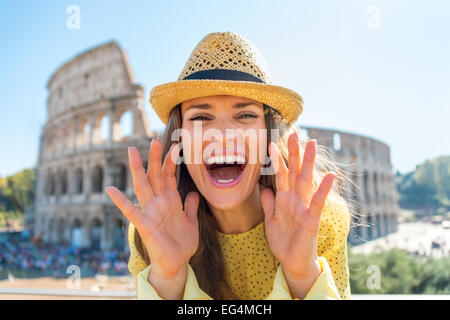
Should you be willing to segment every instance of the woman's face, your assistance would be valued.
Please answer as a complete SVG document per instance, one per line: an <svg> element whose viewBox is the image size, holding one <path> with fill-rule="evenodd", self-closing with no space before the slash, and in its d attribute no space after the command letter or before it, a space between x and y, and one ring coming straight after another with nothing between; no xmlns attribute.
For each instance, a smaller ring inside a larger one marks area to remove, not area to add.
<svg viewBox="0 0 450 320"><path fill-rule="evenodd" d="M198 98L183 102L181 106L182 120L182 140L184 160L190 175L200 192L213 207L220 209L227 209L235 207L247 199L254 190L260 176L260 170L265 161L267 146L267 136L263 105L259 102L245 98L225 95Z"/></svg>

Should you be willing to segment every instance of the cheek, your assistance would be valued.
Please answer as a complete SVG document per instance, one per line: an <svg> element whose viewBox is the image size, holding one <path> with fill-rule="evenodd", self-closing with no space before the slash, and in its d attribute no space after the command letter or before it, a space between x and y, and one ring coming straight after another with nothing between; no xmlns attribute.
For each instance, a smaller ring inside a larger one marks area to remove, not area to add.
<svg viewBox="0 0 450 320"><path fill-rule="evenodd" d="M201 154L202 144L201 135L196 134L193 128L187 127L188 128L183 128L182 133L182 141L183 155L184 161L187 166L193 164L201 164Z"/></svg>
<svg viewBox="0 0 450 320"><path fill-rule="evenodd" d="M256 164L260 166L264 165L266 161L267 151L267 131L264 125L259 128L255 129L256 133L256 138L248 139L249 163L252 164Z"/></svg>
<svg viewBox="0 0 450 320"><path fill-rule="evenodd" d="M194 164L187 164L186 166L189 173L189 174L197 187L202 190L201 186L202 182L202 174L201 169L202 171L202 165Z"/></svg>
<svg viewBox="0 0 450 320"><path fill-rule="evenodd" d="M189 126L190 127L183 127L182 136L183 160L192 179L198 187L201 181L202 175L202 157L201 159L202 151L202 142L201 135L199 136L194 134L194 128Z"/></svg>

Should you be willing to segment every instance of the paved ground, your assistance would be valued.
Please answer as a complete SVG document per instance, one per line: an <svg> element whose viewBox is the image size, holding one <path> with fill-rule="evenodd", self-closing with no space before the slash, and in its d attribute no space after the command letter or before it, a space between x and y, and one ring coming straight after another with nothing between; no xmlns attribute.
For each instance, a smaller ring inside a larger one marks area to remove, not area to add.
<svg viewBox="0 0 450 320"><path fill-rule="evenodd" d="M67 279L56 279L45 277L34 279L13 279L0 281L0 300L19 299L42 299L46 300L61 299L133 299L136 290L134 277L129 276L123 277L108 277L86 278L81 278L79 289L71 289L74 282L68 283ZM105 293L113 295L106 297L92 295ZM113 296L122 293L122 297ZM23 294L25 292L36 293L34 294ZM10 292L16 292L21 294L13 294ZM132 297L125 297L130 294ZM53 291L56 295L51 295Z"/></svg>
<svg viewBox="0 0 450 320"><path fill-rule="evenodd" d="M363 253L367 254L381 250L387 250L394 247L404 249L411 253L430 256L437 258L450 255L450 229L445 229L440 225L435 225L425 222L408 222L399 225L399 230L396 232L381 238L353 247L352 253Z"/></svg>

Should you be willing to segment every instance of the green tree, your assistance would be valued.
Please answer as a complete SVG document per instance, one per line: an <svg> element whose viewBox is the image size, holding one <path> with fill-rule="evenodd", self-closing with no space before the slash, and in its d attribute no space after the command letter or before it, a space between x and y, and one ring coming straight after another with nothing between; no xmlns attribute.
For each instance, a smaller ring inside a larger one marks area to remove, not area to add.
<svg viewBox="0 0 450 320"><path fill-rule="evenodd" d="M357 294L450 294L450 257L446 257L439 259L412 256L405 251L397 248L382 252L368 255L360 254L353 254L349 247L349 260L350 282L352 293ZM367 271L369 267L375 265L380 269L380 289L370 289L366 283L370 275Z"/></svg>
<svg viewBox="0 0 450 320"><path fill-rule="evenodd" d="M402 175L397 179L398 183L399 203L401 207L407 208L440 207L450 208L450 156L441 156L434 159L425 161L423 164L417 166L416 170Z"/></svg>

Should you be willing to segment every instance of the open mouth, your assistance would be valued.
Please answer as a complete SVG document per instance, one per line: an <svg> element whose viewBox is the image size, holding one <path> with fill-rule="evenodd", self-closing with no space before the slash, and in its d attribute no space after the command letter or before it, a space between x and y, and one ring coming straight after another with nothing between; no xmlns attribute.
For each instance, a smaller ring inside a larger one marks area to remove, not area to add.
<svg viewBox="0 0 450 320"><path fill-rule="evenodd" d="M224 156L213 156L208 159L205 164L206 170L208 173L210 180L215 186L222 187L229 187L234 185L238 183L247 164L245 158L241 156L237 155L228 155Z"/></svg>

